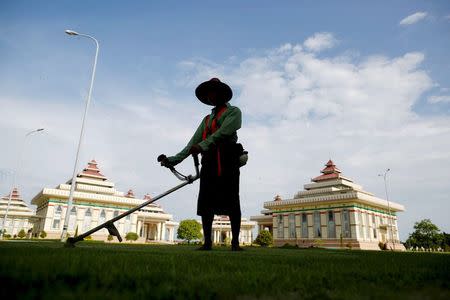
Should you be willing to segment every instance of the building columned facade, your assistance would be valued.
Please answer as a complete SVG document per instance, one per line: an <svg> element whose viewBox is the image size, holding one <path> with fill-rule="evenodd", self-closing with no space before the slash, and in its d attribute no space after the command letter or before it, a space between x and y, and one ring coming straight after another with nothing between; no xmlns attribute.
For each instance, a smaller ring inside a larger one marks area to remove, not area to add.
<svg viewBox="0 0 450 300"><path fill-rule="evenodd" d="M29 231L32 230L34 221L33 212L22 199L19 192L17 188L14 188L11 193L13 194L0 198L0 227L5 233L12 236L16 235L23 229L28 236L30 236ZM5 224L3 224L5 215L8 208L8 204L10 196L11 198Z"/></svg>
<svg viewBox="0 0 450 300"><path fill-rule="evenodd" d="M251 217L251 220L258 222L259 230L269 230L273 233L274 244L278 246L288 244L304 247L316 246L330 248L351 248L356 249L379 250L379 242L386 244L388 249L405 251L404 246L400 243L397 222L397 212L404 211L404 207L397 203L376 197L371 193L363 190L362 186L355 184L352 180L341 175L341 172L330 159L322 171L320 176L313 178L310 183L304 185L304 190L299 192L291 199L282 200L278 195L275 200L264 203L264 209L259 216Z"/></svg>
<svg viewBox="0 0 450 300"><path fill-rule="evenodd" d="M126 193L116 191L114 183L108 180L100 171L95 160L91 160L84 170L77 175L72 208L67 213L67 204L71 186L71 180L54 188L45 188L32 199L31 203L37 206L36 213L36 220L33 232L36 236L42 231L47 232L47 238L60 238L66 214L69 213L68 234L73 237L75 233L80 234L105 222L150 199L150 195L145 195L143 199L137 199L131 189ZM138 234L140 242L174 242L175 227L179 224L173 221L173 216L166 213L158 204L151 204L114 223L123 239L128 232L133 232ZM108 232L105 228L91 235L94 240L107 240Z"/></svg>
<svg viewBox="0 0 450 300"><path fill-rule="evenodd" d="M212 227L212 240L214 244L222 244L227 242L231 242L232 236L231 225L230 220L228 216L220 216L214 216ZM257 223L253 221L249 221L245 218L241 218L241 227L239 236L239 240L240 244L247 245L251 244L253 240L253 230ZM201 224L203 222L197 221Z"/></svg>

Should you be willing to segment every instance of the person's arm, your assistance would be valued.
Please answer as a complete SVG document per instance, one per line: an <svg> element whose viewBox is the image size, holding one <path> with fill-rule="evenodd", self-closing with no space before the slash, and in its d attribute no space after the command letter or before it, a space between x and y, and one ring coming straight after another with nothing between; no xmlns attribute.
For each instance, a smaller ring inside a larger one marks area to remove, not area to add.
<svg viewBox="0 0 450 300"><path fill-rule="evenodd" d="M215 145L219 142L235 133L237 130L241 128L242 120L242 115L240 109L236 107L231 107L233 108L229 108L229 113L223 116L224 119L220 127L217 131L209 136L204 140L197 144L202 148L203 151L207 151L211 145Z"/></svg>
<svg viewBox="0 0 450 300"><path fill-rule="evenodd" d="M203 118L201 122L196 131L188 143L179 153L174 156L169 157L167 158L172 165L175 165L181 162L186 158L189 156L189 151L193 145L195 145L201 142L202 141L202 137L205 124L205 118Z"/></svg>

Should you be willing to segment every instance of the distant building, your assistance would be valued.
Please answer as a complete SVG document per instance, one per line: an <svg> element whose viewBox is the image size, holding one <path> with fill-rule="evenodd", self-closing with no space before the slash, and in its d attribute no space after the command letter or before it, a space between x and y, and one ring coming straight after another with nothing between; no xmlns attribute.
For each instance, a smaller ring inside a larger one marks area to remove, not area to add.
<svg viewBox="0 0 450 300"><path fill-rule="evenodd" d="M215 216L213 221L212 230L212 240L214 244L221 244L226 242L227 239L231 243L232 236L231 225L230 220L228 216ZM241 228L240 232L239 239L240 244L251 244L253 240L253 230L256 226L256 222L249 221L245 218L241 218ZM203 222L197 221L201 224Z"/></svg>
<svg viewBox="0 0 450 300"><path fill-rule="evenodd" d="M387 243L389 249L406 250L399 240L396 212L405 211L402 205L376 197L371 193L363 190L361 186L356 184L350 179L344 177L334 163L330 160L322 171L320 176L313 178L311 183L304 185L304 190L299 192L291 199L282 200L278 195L274 201L265 202L262 215L251 217L251 220L258 222L259 230L270 230L273 235L275 245L293 244L302 247L317 246L331 248L345 248L379 250L379 242Z"/></svg>
<svg viewBox="0 0 450 300"><path fill-rule="evenodd" d="M77 176L75 189L68 227L68 232L72 237L76 231L80 234L105 222L150 199L150 195L145 195L143 199L137 199L131 189L125 194L114 189L115 184L107 179L100 171L95 160L91 160L84 170ZM159 242L173 242L175 229L178 223L173 221L173 215L165 213L158 204L151 204L141 209L114 223L123 239L128 232L138 233L140 242L154 241ZM38 219L33 231L36 236L42 231L47 232L47 238L60 238L67 209L67 203L71 186L71 179L67 183L61 184L55 188L45 188L32 199L31 203L37 206L36 215ZM105 228L92 235L93 240L107 240L108 232Z"/></svg>
<svg viewBox="0 0 450 300"><path fill-rule="evenodd" d="M26 233L33 228L33 217L34 213L26 204L21 197L17 188L14 188L12 191L11 200L5 224L3 224L4 219L8 204L10 194L0 198L0 228L5 230L5 233L13 236L19 233L23 228Z"/></svg>

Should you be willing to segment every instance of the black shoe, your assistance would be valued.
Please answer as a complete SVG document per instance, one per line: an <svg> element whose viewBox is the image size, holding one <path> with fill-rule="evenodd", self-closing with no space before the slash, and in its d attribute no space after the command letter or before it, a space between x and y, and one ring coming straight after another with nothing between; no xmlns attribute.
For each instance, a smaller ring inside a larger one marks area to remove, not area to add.
<svg viewBox="0 0 450 300"><path fill-rule="evenodd" d="M196 249L196 250L203 251L208 251L212 250L212 245L210 244L203 244L202 246Z"/></svg>
<svg viewBox="0 0 450 300"><path fill-rule="evenodd" d="M244 249L238 245L232 245L231 247L231 251L243 251Z"/></svg>

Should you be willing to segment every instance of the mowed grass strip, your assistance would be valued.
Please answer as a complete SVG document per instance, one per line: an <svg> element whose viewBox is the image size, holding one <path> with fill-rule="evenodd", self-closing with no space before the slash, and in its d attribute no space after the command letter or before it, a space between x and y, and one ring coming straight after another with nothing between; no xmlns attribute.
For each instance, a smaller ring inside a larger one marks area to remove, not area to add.
<svg viewBox="0 0 450 300"><path fill-rule="evenodd" d="M76 299L139 299L143 298L158 299L227 299L231 298L328 299L450 299L450 255L434 253L403 253L314 249L247 248L242 252L231 252L227 247L216 247L212 252L196 251L194 246L164 246L96 243L88 242L79 243L76 248L70 249L57 242L0 242L0 269L1 297L21 299L55 299L59 298Z"/></svg>

